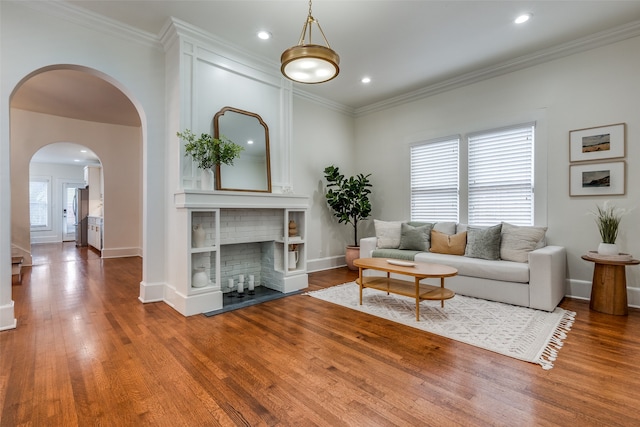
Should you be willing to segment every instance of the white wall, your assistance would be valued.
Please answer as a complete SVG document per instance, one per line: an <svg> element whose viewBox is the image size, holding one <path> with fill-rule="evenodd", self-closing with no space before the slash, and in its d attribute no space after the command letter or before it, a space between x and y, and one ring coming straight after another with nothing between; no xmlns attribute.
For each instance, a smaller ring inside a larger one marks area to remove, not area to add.
<svg viewBox="0 0 640 427"><path fill-rule="evenodd" d="M640 189L636 184L640 176L640 145L636 143L640 137L640 78L637 72L640 67L640 37L599 48L460 88L383 111L376 112L356 119L356 164L358 169L375 171L372 180L374 186L373 209L374 217L389 220L410 218L408 142L491 128L538 119L537 150L547 151L545 164L538 164L535 171L547 173L547 188L536 188L536 192L546 192L547 209L539 215L547 218L549 243L566 247L568 255L569 294L589 297L593 264L582 260L581 255L596 249L600 239L596 225L588 212L609 199L618 206L636 209L623 219L618 241L621 251L640 256L640 230L634 226L640 222ZM569 197L569 157L568 134L570 130L620 123L627 123L627 191L625 196L597 197ZM627 280L630 291L631 304L640 305L640 268L627 267Z"/></svg>
<svg viewBox="0 0 640 427"><path fill-rule="evenodd" d="M353 118L298 96L294 96L293 109L292 166L292 186L294 193L308 195L311 203L308 218L307 235L307 253L309 270L317 270L344 264L345 245L353 245L353 227L338 223L328 206L324 194L324 168L331 165L339 166L341 172L348 176L361 172L354 170L355 156L353 145L355 138Z"/></svg>
<svg viewBox="0 0 640 427"><path fill-rule="evenodd" d="M44 176L50 178L51 188L51 198L49 202L52 215L52 220L50 230L42 231L32 231L30 234L31 243L43 243L62 242L63 234L63 224L62 210L64 209L63 202L63 187L64 183L78 183L78 186L84 187L84 170L83 166L59 164L53 164L37 163L31 162L29 169L29 177ZM26 218L30 215L28 211L26 213L22 212L20 215Z"/></svg>

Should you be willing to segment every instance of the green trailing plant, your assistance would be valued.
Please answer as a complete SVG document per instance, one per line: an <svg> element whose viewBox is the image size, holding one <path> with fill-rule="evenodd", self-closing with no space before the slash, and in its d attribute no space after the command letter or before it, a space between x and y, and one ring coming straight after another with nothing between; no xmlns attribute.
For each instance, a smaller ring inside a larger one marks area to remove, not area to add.
<svg viewBox="0 0 640 427"><path fill-rule="evenodd" d="M613 205L611 205L606 201L603 206L604 207L597 206L597 211L593 212L601 237L603 243L614 244L617 238L619 227L622 217L627 212L623 209L617 208Z"/></svg>
<svg viewBox="0 0 640 427"><path fill-rule="evenodd" d="M202 133L198 139L194 133L188 129L183 132L178 132L177 136L186 142L185 147L185 156L190 156L198 163L198 167L203 170L212 169L215 165L220 164L233 165L233 161L239 157L244 148L223 136L219 138L214 138L210 134Z"/></svg>
<svg viewBox="0 0 640 427"><path fill-rule="evenodd" d="M347 178L339 172L339 168L332 165L324 168L324 175L327 182L327 190L325 195L328 203L340 223L351 224L354 228L354 246L358 246L358 239L357 230L358 222L369 217L372 209L369 199L370 189L372 186L368 178L371 174L366 175L360 174Z"/></svg>

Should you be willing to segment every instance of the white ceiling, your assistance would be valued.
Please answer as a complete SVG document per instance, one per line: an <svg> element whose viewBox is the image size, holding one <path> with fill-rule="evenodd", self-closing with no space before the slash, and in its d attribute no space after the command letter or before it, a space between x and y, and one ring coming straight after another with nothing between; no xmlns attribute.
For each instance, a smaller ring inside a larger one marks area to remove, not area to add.
<svg viewBox="0 0 640 427"><path fill-rule="evenodd" d="M561 1L532 0L514 1L484 1L316 0L313 4L313 15L320 23L331 46L340 56L340 75L332 81L316 85L295 84L297 89L336 103L354 111L397 97L407 96L413 92L435 87L473 73L480 75L538 58L552 58L598 40L609 40L605 35L620 37L640 35L640 1L581 0ZM112 20L133 27L157 39L169 18L173 17L211 33L248 54L262 58L278 69L281 52L297 43L308 12L308 2L304 0L273 1L265 0L252 1L124 0L64 0L70 6L104 21ZM139 126L138 116L132 104L112 85L97 78L71 70L44 73L26 82L12 99L12 107L89 120ZM512 21L523 12L533 13L533 18L527 23L518 26ZM256 31L265 29L273 34L272 40L264 41L256 38ZM373 79L367 86L359 82L364 75ZM313 41L322 45L316 30Z"/></svg>

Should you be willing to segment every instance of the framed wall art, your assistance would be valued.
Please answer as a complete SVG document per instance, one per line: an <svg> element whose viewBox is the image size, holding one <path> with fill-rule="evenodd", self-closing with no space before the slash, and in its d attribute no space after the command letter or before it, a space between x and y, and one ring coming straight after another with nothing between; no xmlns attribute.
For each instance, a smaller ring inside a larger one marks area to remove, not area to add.
<svg viewBox="0 0 640 427"><path fill-rule="evenodd" d="M574 130L569 132L570 146L570 162L575 162L621 158L625 157L625 145L626 123L620 123L606 126Z"/></svg>
<svg viewBox="0 0 640 427"><path fill-rule="evenodd" d="M570 196L621 195L625 194L625 161L616 161L614 162L570 165Z"/></svg>

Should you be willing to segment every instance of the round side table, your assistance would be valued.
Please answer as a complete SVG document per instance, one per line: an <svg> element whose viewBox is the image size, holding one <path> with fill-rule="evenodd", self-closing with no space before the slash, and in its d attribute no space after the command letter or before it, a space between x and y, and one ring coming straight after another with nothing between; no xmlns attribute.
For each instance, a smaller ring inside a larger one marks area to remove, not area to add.
<svg viewBox="0 0 640 427"><path fill-rule="evenodd" d="M590 252L582 257L585 261L595 262L590 302L590 307L592 310L608 314L619 315L628 315L626 280L626 266L640 264L640 260L633 259L619 260L598 257L596 252Z"/></svg>

